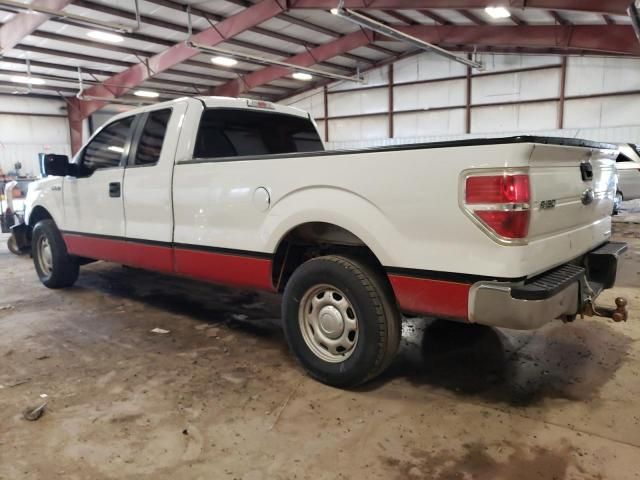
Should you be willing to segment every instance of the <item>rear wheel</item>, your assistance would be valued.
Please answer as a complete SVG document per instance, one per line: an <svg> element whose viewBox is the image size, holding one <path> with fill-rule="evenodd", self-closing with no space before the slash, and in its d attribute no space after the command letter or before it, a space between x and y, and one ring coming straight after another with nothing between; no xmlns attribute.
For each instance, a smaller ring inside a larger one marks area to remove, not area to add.
<svg viewBox="0 0 640 480"><path fill-rule="evenodd" d="M79 266L77 260L69 255L62 237L53 220L47 219L38 222L34 228L32 236L32 252L35 268L39 278L42 283L49 288L62 288L72 286L75 282L79 273Z"/></svg>
<svg viewBox="0 0 640 480"><path fill-rule="evenodd" d="M400 337L400 315L390 287L383 277L361 261L341 256L326 256L309 260L296 270L290 279L284 292L283 313L285 332L291 350L310 375L323 383L339 387L351 387L371 379L386 369L396 353Z"/></svg>

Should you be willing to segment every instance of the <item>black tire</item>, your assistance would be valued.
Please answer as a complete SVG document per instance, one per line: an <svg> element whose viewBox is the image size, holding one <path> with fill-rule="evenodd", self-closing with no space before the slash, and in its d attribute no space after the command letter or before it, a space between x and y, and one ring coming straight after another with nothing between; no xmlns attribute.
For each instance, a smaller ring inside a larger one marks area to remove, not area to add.
<svg viewBox="0 0 640 480"><path fill-rule="evenodd" d="M7 246L10 252L14 254L19 256L23 254L25 252L23 252L18 248L16 240L14 236L13 235L8 239L7 244Z"/></svg>
<svg viewBox="0 0 640 480"><path fill-rule="evenodd" d="M401 323L401 316L390 286L383 277L365 263L355 259L331 255L312 259L303 264L294 272L285 289L282 308L285 334L289 345L296 358L311 376L321 382L336 387L353 387L370 380L384 371L392 361L399 346ZM339 290L353 308L357 324L357 336L354 344L345 360L339 360L334 357L333 361L327 361L313 351L305 337L303 326L301 305L313 290L326 287Z"/></svg>
<svg viewBox="0 0 640 480"><path fill-rule="evenodd" d="M77 279L79 274L79 265L76 259L68 254L64 241L60 232L57 228L53 220L47 219L37 223L33 230L32 239L32 254L35 268L40 280L46 287L54 289L69 287L73 285ZM50 271L43 267L43 254L39 246L44 239L48 242L51 255L51 266Z"/></svg>

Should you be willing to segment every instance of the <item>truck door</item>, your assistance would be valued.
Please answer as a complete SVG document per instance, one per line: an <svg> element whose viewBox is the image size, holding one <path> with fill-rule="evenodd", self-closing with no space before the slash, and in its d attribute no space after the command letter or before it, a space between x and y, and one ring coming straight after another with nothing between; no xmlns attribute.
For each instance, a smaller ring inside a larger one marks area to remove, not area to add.
<svg viewBox="0 0 640 480"><path fill-rule="evenodd" d="M121 262L125 248L118 248L118 244L124 240L125 229L122 190L125 164L135 123L135 116L130 116L112 122L103 128L85 147L77 156L77 177L65 177L63 189L64 217L63 229L66 243L71 253L92 258Z"/></svg>
<svg viewBox="0 0 640 480"><path fill-rule="evenodd" d="M148 269L166 272L173 272L173 216L172 181L174 161L182 120L188 104L179 102L170 106L143 113L137 126L124 175L124 203L125 231L128 247L128 257L126 263Z"/></svg>

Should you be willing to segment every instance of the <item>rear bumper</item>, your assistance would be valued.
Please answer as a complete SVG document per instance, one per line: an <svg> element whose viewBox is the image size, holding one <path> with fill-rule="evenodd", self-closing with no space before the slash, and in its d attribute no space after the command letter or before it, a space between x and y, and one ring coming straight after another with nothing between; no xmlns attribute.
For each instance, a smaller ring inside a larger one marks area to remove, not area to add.
<svg viewBox="0 0 640 480"><path fill-rule="evenodd" d="M619 264L619 257L627 248L627 244L610 242L586 254L580 265L566 264L525 282L506 282L482 281L474 283L469 290L469 322L492 326L523 330L536 329L554 319L572 317L583 311L585 304L594 300L601 291L614 285Z"/></svg>

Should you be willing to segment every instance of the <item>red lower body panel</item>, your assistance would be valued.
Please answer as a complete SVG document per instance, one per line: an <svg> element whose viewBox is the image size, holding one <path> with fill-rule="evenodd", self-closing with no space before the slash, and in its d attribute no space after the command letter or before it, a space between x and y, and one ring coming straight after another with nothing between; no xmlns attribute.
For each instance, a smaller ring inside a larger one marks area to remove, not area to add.
<svg viewBox="0 0 640 480"><path fill-rule="evenodd" d="M126 239L100 237L71 233L63 233L64 239L69 253L79 256L109 261L160 272L180 275L219 284L272 291L272 259L232 253L227 251L219 252L203 247L186 248L169 244L161 245ZM398 303L403 311L412 313L462 319L468 319L468 296L471 285L457 282L414 277L389 273L389 278Z"/></svg>
<svg viewBox="0 0 640 480"><path fill-rule="evenodd" d="M249 256L192 249L177 248L167 245L158 245L116 238L108 238L69 233L63 235L68 252L73 255L119 263L149 270L186 276L214 283L273 291L271 275L272 261L267 258L257 258Z"/></svg>
<svg viewBox="0 0 640 480"><path fill-rule="evenodd" d="M471 285L464 283L421 278L390 274L389 278L399 305L402 311L413 313L468 320L468 296Z"/></svg>
<svg viewBox="0 0 640 480"><path fill-rule="evenodd" d="M256 258L220 253L176 248L174 252L176 273L198 279L233 286L253 288L264 290L273 290L271 271L273 262L269 259Z"/></svg>

